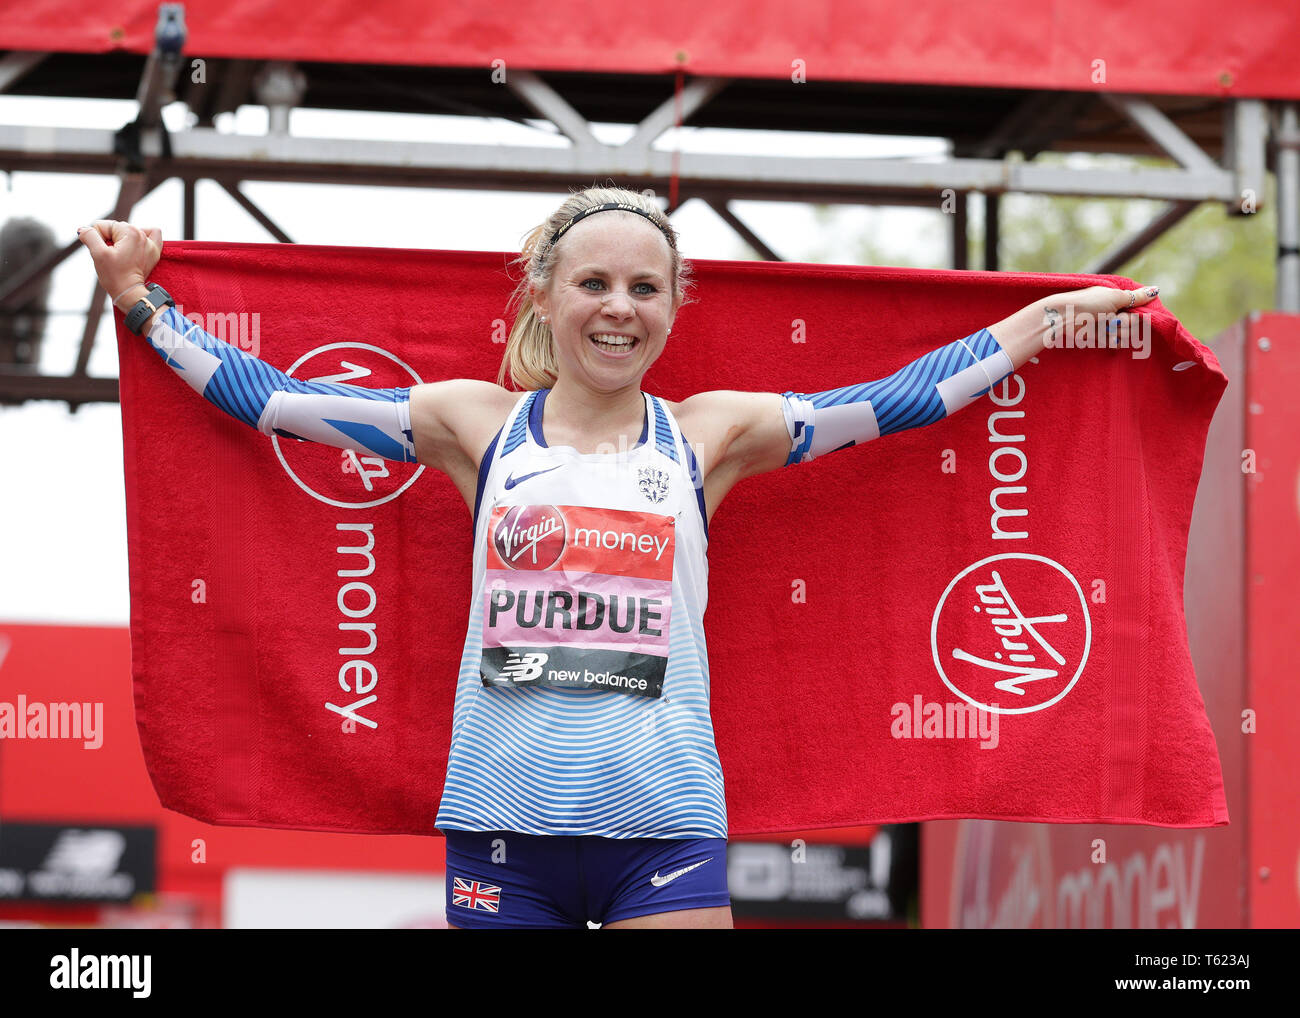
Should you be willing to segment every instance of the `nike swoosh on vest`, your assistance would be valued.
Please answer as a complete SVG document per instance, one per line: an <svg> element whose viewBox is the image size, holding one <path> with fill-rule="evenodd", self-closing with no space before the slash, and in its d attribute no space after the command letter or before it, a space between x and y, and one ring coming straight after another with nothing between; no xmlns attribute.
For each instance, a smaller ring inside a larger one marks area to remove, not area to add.
<svg viewBox="0 0 1300 1018"><path fill-rule="evenodd" d="M508 490L533 477L559 468L559 465L553 467L531 473L515 479L513 476L509 476L505 482L504 487Z"/></svg>

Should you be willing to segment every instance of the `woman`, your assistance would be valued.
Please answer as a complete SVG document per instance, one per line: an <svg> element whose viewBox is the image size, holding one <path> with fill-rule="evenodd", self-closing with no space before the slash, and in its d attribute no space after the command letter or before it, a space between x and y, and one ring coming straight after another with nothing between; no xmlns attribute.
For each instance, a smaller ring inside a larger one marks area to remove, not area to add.
<svg viewBox="0 0 1300 1018"><path fill-rule="evenodd" d="M1156 291L1094 287L1048 297L981 331L925 355L884 380L809 395L715 391L672 403L641 391L642 377L663 351L690 281L673 229L654 201L624 188L595 188L573 194L524 241L517 313L498 381L508 373L523 393L484 381L460 379L387 390L295 380L209 335L165 305L166 292L143 285L161 255L161 233L107 220L80 231L104 287L137 331L203 396L258 430L425 464L449 474L474 516L474 600L457 689L446 781L436 823L447 839L447 915L452 927L730 927L724 787L709 715L708 668L702 620L706 602L708 521L731 488L745 478L903 429L930 423L970 403L1041 350L1068 303L1075 317L1127 310L1151 300Z"/></svg>

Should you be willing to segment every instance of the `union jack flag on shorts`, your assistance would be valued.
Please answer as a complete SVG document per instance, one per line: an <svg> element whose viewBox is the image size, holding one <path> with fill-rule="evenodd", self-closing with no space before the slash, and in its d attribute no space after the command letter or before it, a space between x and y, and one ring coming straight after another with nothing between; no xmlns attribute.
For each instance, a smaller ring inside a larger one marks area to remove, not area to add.
<svg viewBox="0 0 1300 1018"><path fill-rule="evenodd" d="M501 888L476 881L453 877L452 904L495 913L499 911Z"/></svg>

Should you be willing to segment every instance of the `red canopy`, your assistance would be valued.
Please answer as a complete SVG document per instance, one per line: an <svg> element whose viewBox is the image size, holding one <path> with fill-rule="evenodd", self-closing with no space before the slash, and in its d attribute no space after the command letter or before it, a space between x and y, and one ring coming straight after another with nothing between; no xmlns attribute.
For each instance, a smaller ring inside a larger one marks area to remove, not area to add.
<svg viewBox="0 0 1300 1018"><path fill-rule="evenodd" d="M1215 0L1143 0L1130 4L1021 0L976 0L918 5L834 0L707 5L668 0L632 11L572 0L431 5L419 0L376 0L360 6L348 0L316 0L306 18L300 5L262 0L187 0L185 10L191 56L483 68L486 75L497 60L524 70L659 74L682 66L690 74L787 80L799 69L807 79L1084 91L1103 91L1287 99L1300 98L1294 55L1300 42L1300 6L1292 0L1251 0L1234 6L1229 17ZM0 49L96 53L152 50L158 0L120 0L110 5L82 0L27 0L8 9L0 23Z"/></svg>

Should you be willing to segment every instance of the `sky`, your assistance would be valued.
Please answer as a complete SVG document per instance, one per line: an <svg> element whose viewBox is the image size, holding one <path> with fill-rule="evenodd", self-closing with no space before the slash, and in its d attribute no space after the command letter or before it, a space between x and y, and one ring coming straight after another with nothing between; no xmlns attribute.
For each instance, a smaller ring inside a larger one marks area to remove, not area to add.
<svg viewBox="0 0 1300 1018"><path fill-rule="evenodd" d="M0 483L0 621L124 626L130 621L120 406L116 403L84 405L72 414L64 403L40 401L0 409L0 446L8 466ZM247 182L240 189L298 244L517 252L523 236L552 212L565 193L521 193ZM733 201L733 211L785 260L857 264L859 239L871 233L902 259L938 268L949 266L948 225L938 210L836 206L829 224L818 225L811 204ZM293 110L289 132L299 136L363 139L400 139L472 144L567 145L543 123L534 128L494 119ZM31 215L51 227L60 246L113 207L119 186L116 176L8 173L0 192L0 222ZM43 372L67 374L75 362L91 294L106 302L84 248L55 269L42 360ZM135 103L0 96L0 124L116 129L135 118ZM264 243L274 239L215 183L202 180L196 188L196 240ZM798 134L798 149L804 156L940 157L948 148L942 139L826 135ZM687 202L673 218L685 258L742 259L754 256L736 233L701 202ZM686 128L664 134L655 147L701 153L787 154L792 148L790 133ZM181 237L182 184L171 179L145 198L127 218L138 226L161 228L164 240ZM92 376L116 377L118 369L112 317L105 307L88 367ZM216 130L244 135L266 134L267 109L248 105L217 118ZM600 141L616 145L634 132L630 125L593 125ZM183 103L164 109L164 121L170 131L184 130L190 116Z"/></svg>

